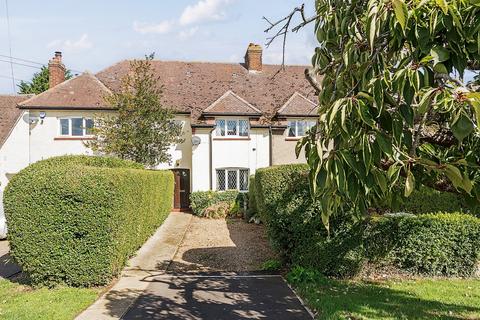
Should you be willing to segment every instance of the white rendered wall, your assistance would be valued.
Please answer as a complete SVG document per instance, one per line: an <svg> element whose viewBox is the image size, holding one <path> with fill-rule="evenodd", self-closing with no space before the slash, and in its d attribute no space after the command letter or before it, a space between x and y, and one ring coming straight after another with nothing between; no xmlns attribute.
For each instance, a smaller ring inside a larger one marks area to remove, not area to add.
<svg viewBox="0 0 480 320"><path fill-rule="evenodd" d="M181 122L183 128L182 132L182 136L183 142L170 148L169 152L172 157L172 161L170 164L166 163L158 165L156 169L170 169L174 168L189 169L191 170L192 166L192 139L191 141L192 133L190 115L177 115L174 120Z"/></svg>
<svg viewBox="0 0 480 320"><path fill-rule="evenodd" d="M205 191L210 190L210 179L209 175L210 169L210 133L212 129L208 128L197 128L193 136L200 138L200 144L192 147L192 168L191 177L192 191Z"/></svg>

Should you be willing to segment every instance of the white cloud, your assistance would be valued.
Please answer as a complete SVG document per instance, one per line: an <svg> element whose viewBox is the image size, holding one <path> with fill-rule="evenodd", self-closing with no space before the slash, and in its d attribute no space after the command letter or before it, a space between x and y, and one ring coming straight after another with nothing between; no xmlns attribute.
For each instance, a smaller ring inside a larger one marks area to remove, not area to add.
<svg viewBox="0 0 480 320"><path fill-rule="evenodd" d="M179 20L180 24L184 26L203 22L225 20L227 15L226 16L225 7L230 4L234 0L199 0L196 4L187 6L184 10Z"/></svg>
<svg viewBox="0 0 480 320"><path fill-rule="evenodd" d="M147 34L151 33L156 34L165 34L171 31L174 24L172 21L163 21L157 24L150 24L142 23L135 21L133 24L133 30L141 34Z"/></svg>
<svg viewBox="0 0 480 320"><path fill-rule="evenodd" d="M196 34L199 29L199 27L197 26L184 30L180 31L179 36L182 39L187 39L192 37Z"/></svg>
<svg viewBox="0 0 480 320"><path fill-rule="evenodd" d="M70 52L75 51L79 51L92 48L93 47L93 43L89 40L89 35L85 33L81 35L81 37L77 40L70 40L72 39L64 40L54 40L47 44L47 48L53 48L60 49L63 51L68 51Z"/></svg>

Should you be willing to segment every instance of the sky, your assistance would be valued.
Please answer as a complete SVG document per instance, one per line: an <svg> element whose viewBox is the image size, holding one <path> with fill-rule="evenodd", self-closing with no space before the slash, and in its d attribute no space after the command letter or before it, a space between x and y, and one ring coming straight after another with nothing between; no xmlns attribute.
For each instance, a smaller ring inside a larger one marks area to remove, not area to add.
<svg viewBox="0 0 480 320"><path fill-rule="evenodd" d="M121 60L143 57L155 51L155 58L163 60L228 62L236 63L243 62L243 57L249 42L265 45L268 35L263 31L269 26L262 16L274 21L289 14L293 8L305 3L307 15L314 15L314 0L136 0L74 0L36 0L0 0L0 94L10 94L14 92L11 76L10 55L6 5L8 1L12 57L31 61L14 60L14 62L38 67L34 68L17 64L13 65L14 75L17 83L21 80L29 80L40 65L31 62L47 64L55 51L62 51L64 64L76 74L84 71L97 72ZM288 37L286 64L309 64L316 44L312 25ZM264 50L264 63L280 63L282 58L282 43L280 39Z"/></svg>

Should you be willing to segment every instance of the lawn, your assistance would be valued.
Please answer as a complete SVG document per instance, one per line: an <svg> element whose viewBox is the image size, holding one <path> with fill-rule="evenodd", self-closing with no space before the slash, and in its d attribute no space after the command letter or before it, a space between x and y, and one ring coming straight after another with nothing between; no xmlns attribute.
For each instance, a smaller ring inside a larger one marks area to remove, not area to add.
<svg viewBox="0 0 480 320"><path fill-rule="evenodd" d="M100 289L82 289L66 288L48 289L46 288L34 289L29 286L16 283L5 280L0 280L0 319L13 319L17 320L42 319L72 319L96 300L100 293Z"/></svg>
<svg viewBox="0 0 480 320"><path fill-rule="evenodd" d="M316 319L435 319L480 319L480 280L406 280L400 281L370 282L343 281L327 279L320 276L316 276L307 281L296 283L297 292L303 297L305 301L317 314Z"/></svg>

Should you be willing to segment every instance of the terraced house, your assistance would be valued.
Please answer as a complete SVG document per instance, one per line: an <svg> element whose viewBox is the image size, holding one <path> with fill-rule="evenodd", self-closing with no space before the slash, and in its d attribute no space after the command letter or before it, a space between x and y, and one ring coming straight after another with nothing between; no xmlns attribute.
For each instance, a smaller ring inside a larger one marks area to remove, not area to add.
<svg viewBox="0 0 480 320"><path fill-rule="evenodd" d="M163 61L153 61L152 65L159 77L158 85L163 87L163 104L175 110L177 119L183 123L184 142L171 147L172 163L159 165L163 169L172 169L176 174L175 208L180 209L188 207L188 196L191 191L237 189L243 191L248 190L249 176L259 168L280 164L304 162L305 158L296 159L294 149L298 139L315 123L317 115L315 92L305 78L305 66L286 66L284 71L278 72L280 66L262 64L262 47L251 44L247 50L244 63L231 64L221 63ZM11 176L29 164L49 157L68 154L92 154L83 142L92 138L91 129L96 115L115 112L115 108L106 104L104 97L119 89L121 80L129 70L129 61L122 61L96 74L84 73L65 82L65 69L60 52L49 62L50 78L50 89L40 95L2 98L2 112L8 110L9 118L2 118L1 127L2 139L0 175L3 188Z"/></svg>

